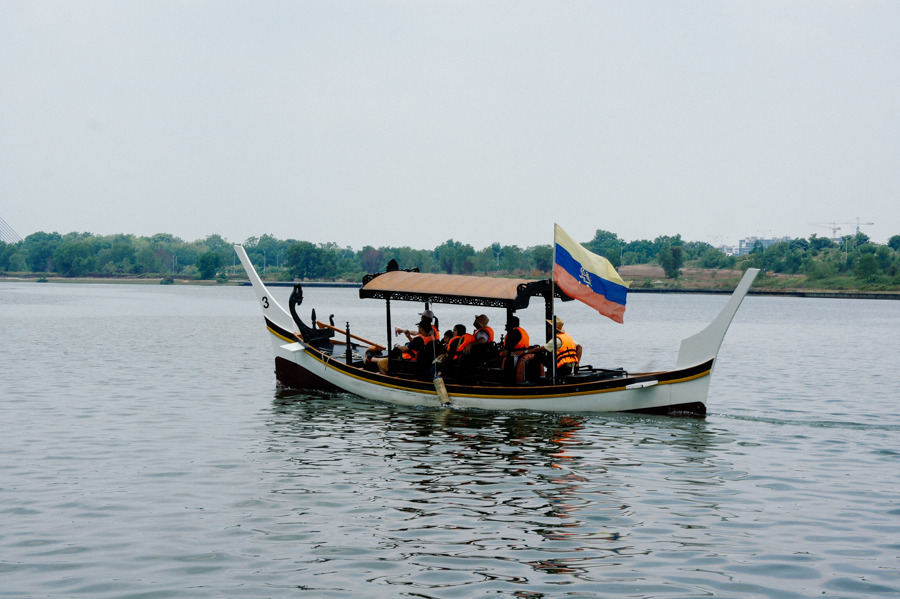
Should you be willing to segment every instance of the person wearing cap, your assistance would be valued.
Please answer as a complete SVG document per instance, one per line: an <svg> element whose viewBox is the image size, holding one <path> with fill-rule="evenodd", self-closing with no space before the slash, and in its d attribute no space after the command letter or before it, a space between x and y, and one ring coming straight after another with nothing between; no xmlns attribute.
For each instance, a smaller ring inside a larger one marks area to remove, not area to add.
<svg viewBox="0 0 900 599"><path fill-rule="evenodd" d="M537 358L548 368L552 367L552 357L555 345L557 358L556 367L556 374L563 377L571 374L578 362L578 345L564 330L564 321L556 316L556 335L551 335L553 320L547 320L547 332L551 339L544 345L526 351L525 354L536 354Z"/></svg>
<svg viewBox="0 0 900 599"><path fill-rule="evenodd" d="M474 350L483 349L478 347L491 342L494 340L494 332L492 328L488 326L489 319L485 314L476 316L473 324L474 330L474 340L465 347L464 353L470 353Z"/></svg>
<svg viewBox="0 0 900 599"><path fill-rule="evenodd" d="M432 310L427 309L420 313L419 312L420 321L425 321L431 324L434 338L440 338L440 332L437 320ZM407 337L407 339L411 341L416 334L416 331L399 329L395 332L400 333L404 333Z"/></svg>

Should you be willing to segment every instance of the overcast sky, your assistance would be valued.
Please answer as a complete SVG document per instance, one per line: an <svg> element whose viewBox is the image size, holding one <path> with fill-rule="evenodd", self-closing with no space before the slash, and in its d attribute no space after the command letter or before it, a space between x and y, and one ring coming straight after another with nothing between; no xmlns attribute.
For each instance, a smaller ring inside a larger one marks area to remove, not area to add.
<svg viewBox="0 0 900 599"><path fill-rule="evenodd" d="M262 234L354 247L404 244L427 250L450 238L482 248L495 241L523 247L551 243L555 221L579 241L591 240L596 229L612 231L627 241L679 234L685 239L728 245L748 236L832 236L831 228L809 224L838 222L843 234L859 228L879 243L900 232L900 1L640 1L606 2L456 1L81 1L0 0L0 216L22 237L41 231L177 235L189 242L216 233L235 243Z"/></svg>

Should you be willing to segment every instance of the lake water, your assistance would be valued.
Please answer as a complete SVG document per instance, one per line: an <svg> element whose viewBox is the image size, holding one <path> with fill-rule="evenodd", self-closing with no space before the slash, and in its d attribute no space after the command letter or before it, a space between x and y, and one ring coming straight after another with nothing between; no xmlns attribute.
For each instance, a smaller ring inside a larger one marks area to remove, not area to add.
<svg viewBox="0 0 900 599"><path fill-rule="evenodd" d="M174 598L179 597L674 597L899 597L900 578L900 302L748 296L722 346L704 420L626 415L552 415L397 408L344 395L312 395L276 390L269 341L251 288L225 287L1 283L0 293L0 597ZM625 325L617 325L574 303L557 306L569 332L586 347L585 362L634 370L672 367L680 339L703 328L727 300L724 296L631 294ZM313 307L364 336L384 343L383 305L359 306L353 290L307 289L301 315ZM437 305L442 327L471 322L471 311ZM420 306L394 304L394 325L413 324ZM532 307L524 326L539 332L542 307ZM288 288L277 291L285 306Z"/></svg>

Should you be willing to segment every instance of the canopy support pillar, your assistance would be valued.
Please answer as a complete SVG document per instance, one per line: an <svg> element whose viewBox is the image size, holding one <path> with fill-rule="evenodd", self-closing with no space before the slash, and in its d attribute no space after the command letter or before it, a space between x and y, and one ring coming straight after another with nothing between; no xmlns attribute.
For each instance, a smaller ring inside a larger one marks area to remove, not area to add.
<svg viewBox="0 0 900 599"><path fill-rule="evenodd" d="M389 352L392 345L392 338L391 334L392 330L391 316L390 303L390 296L386 296L386 325L387 337L385 346Z"/></svg>

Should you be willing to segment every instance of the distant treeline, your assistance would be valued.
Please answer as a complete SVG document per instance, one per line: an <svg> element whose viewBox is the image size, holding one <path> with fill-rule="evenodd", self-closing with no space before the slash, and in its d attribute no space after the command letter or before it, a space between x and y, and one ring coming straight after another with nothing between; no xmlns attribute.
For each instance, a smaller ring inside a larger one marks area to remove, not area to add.
<svg viewBox="0 0 900 599"><path fill-rule="evenodd" d="M892 236L887 245L873 244L865 234L848 235L837 241L816 236L775 243L765 248L760 242L748 256L732 257L704 242L683 241L680 235L659 237L651 240L625 241L612 232L597 230L593 239L583 242L586 248L609 259L614 266L638 264L660 264L669 278L677 278L683 266L719 269L758 267L774 273L803 274L814 280L851 276L873 285L900 285L900 235ZM165 233L146 237L122 234L104 236L87 233L53 233L37 232L16 243L0 243L0 272L75 277L102 276L186 277L200 279L244 278L231 243L216 234L191 243ZM496 243L478 250L471 245L450 239L430 250L386 246L355 249L331 243L314 243L294 239L280 240L270 235L248 238L243 244L255 266L267 277L283 280L360 280L364 274L383 270L389 260L395 259L401 268L418 267L421 271L455 274L490 274L545 277L552 268L552 246L541 245L524 248Z"/></svg>

